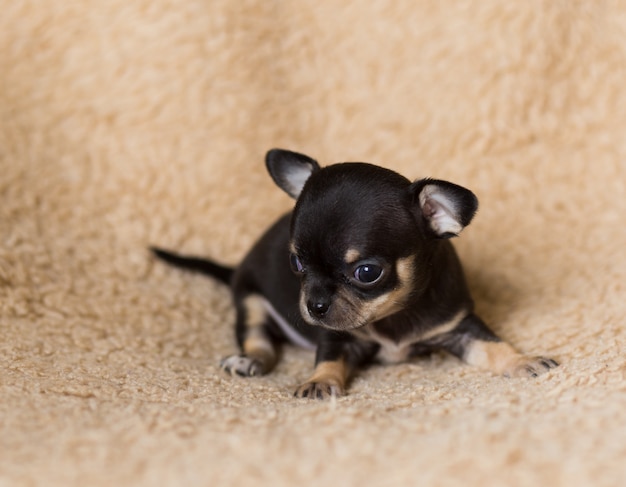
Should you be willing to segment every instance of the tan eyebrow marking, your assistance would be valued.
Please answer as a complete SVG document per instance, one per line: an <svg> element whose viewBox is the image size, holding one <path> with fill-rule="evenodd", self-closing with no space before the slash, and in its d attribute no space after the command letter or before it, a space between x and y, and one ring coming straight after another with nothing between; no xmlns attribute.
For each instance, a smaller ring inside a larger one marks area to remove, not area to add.
<svg viewBox="0 0 626 487"><path fill-rule="evenodd" d="M349 264L351 264L359 260L361 256L359 251L353 248L349 248L346 252L344 256L344 261Z"/></svg>

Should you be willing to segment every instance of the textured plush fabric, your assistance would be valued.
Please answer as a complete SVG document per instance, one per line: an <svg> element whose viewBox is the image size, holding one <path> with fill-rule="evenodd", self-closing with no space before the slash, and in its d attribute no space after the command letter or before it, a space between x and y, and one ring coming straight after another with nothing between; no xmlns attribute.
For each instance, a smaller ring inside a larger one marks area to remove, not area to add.
<svg viewBox="0 0 626 487"><path fill-rule="evenodd" d="M626 5L619 1L305 1L103 0L83 1L19 0L2 2L0 23L0 485L66 486L369 485L622 485L626 480L626 292ZM273 146L305 152L325 164L346 160L378 163L412 178L429 176L453 181L473 189L482 203L474 223L456 241L480 313L500 335L523 351L555 357L563 365L538 379L506 379L473 369L443 354L406 364L370 367L353 379L347 396L328 403L293 399L292 392L312 371L313 353L287 347L274 374L254 379L231 378L219 370L219 359L235 350L232 304L227 290L213 281L156 263L145 249L151 243L236 264L267 225L293 204L267 176L262 157Z"/></svg>

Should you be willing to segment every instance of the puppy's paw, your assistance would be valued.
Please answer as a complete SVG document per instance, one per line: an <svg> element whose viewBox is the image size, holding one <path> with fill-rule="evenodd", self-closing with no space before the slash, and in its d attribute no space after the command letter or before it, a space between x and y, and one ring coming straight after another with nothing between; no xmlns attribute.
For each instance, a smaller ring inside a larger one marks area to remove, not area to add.
<svg viewBox="0 0 626 487"><path fill-rule="evenodd" d="M305 398L323 400L327 400L333 397L338 397L344 395L345 393L344 389L339 385L326 382L316 381L312 382L307 382L298 387L293 395L298 398Z"/></svg>
<svg viewBox="0 0 626 487"><path fill-rule="evenodd" d="M263 365L259 360L249 357L244 354L234 355L222 359L220 365L223 370L233 375L238 375L242 377L251 377L263 374Z"/></svg>
<svg viewBox="0 0 626 487"><path fill-rule="evenodd" d="M531 357L521 356L510 363L503 373L504 377L536 377L547 372L551 369L556 368L559 364L553 359L542 357Z"/></svg>

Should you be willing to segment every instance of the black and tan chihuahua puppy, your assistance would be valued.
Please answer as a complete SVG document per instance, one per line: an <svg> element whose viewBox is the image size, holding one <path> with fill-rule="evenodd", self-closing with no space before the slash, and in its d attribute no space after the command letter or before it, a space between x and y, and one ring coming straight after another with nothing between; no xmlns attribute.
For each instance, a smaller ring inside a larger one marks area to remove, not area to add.
<svg viewBox="0 0 626 487"><path fill-rule="evenodd" d="M206 273L231 285L236 308L236 337L242 352L223 359L222 366L225 371L247 377L268 373L276 365L278 345L287 341L316 351L315 370L311 377L296 389L295 396L323 399L344 394L349 376L360 366L377 359L386 363L394 363L437 350L446 351L470 364L507 376L536 376L558 365L553 359L524 356L495 335L473 311L473 304L458 257L449 239L458 235L472 220L478 205L475 195L467 189L446 181L427 179L412 182L391 170L365 163L340 163L321 168L315 160L294 152L274 148L266 154L266 165L275 183L297 201L293 212L282 217L262 236L238 268L232 269L207 260L180 256L155 248L151 249L157 256L174 265Z"/></svg>

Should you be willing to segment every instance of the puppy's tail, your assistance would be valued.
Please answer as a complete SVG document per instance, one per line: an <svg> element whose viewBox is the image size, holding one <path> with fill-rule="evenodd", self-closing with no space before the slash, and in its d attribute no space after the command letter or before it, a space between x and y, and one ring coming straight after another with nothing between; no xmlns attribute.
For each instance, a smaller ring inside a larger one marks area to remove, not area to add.
<svg viewBox="0 0 626 487"><path fill-rule="evenodd" d="M230 284L231 279L234 273L234 269L229 267L218 264L212 261L200 258L180 255L155 247L150 247L151 252L160 259L170 264L180 268L197 272L210 276L226 284Z"/></svg>

